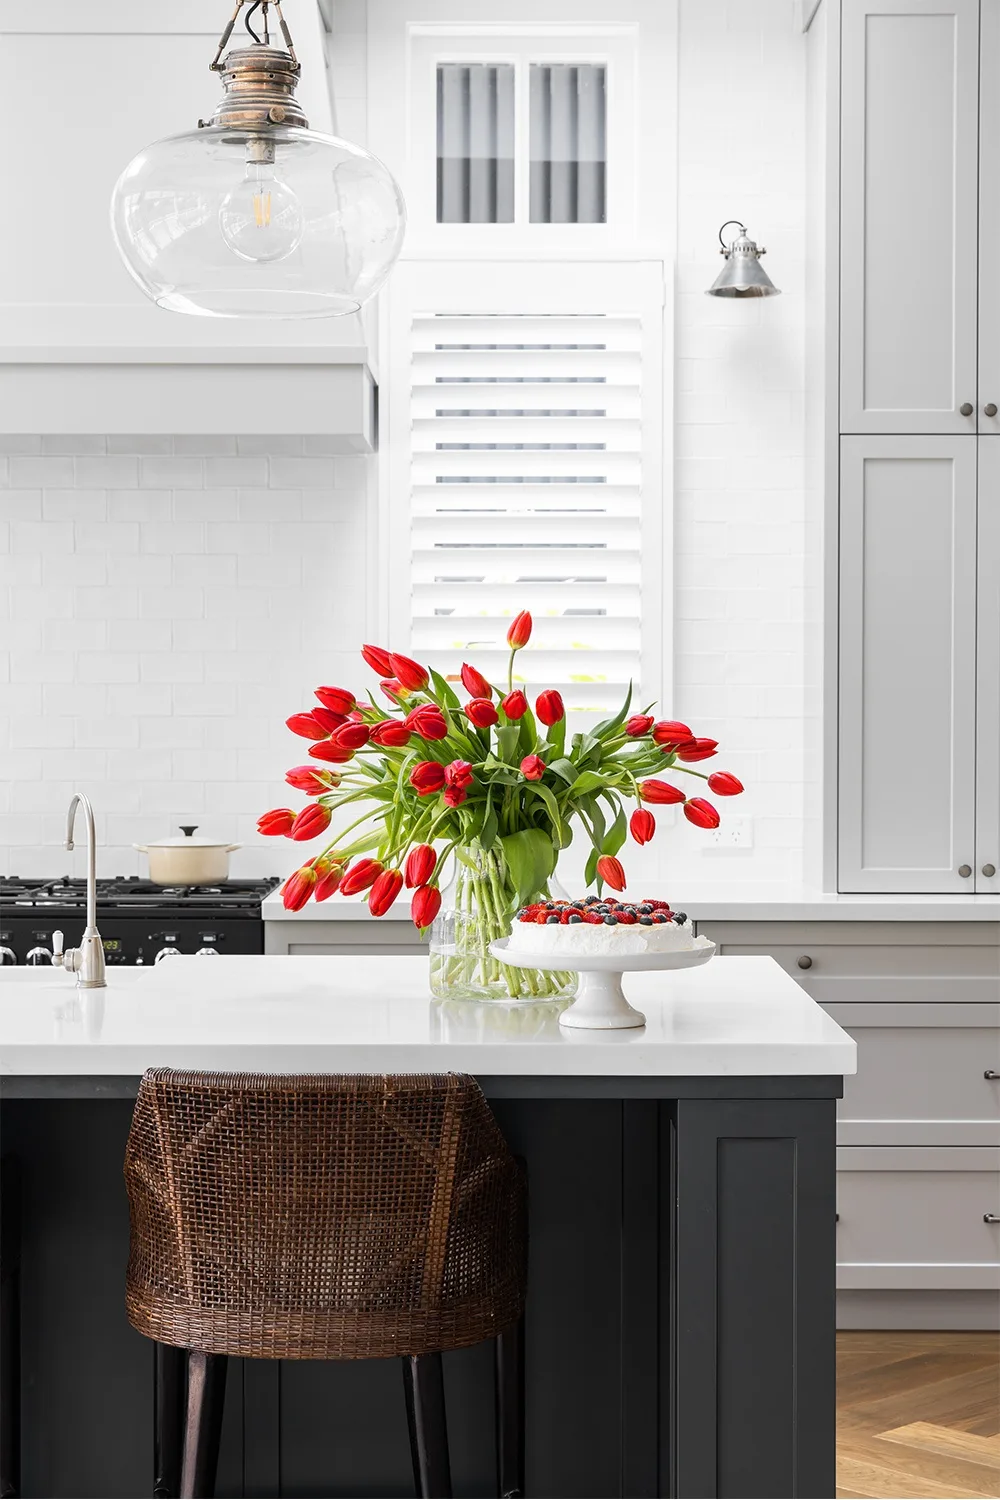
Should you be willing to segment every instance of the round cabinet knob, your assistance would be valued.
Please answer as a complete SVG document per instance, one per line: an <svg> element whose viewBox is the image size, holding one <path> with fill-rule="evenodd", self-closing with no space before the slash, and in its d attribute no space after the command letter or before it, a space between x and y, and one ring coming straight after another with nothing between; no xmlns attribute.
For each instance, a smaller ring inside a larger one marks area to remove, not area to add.
<svg viewBox="0 0 1000 1500"><path fill-rule="evenodd" d="M997 415L998 408L995 403L989 402L984 407L984 413L986 416L991 418Z"/></svg>
<svg viewBox="0 0 1000 1500"><path fill-rule="evenodd" d="M158 963L164 958L180 954L180 950L177 947L167 946L158 951L154 959L154 964Z"/></svg>
<svg viewBox="0 0 1000 1500"><path fill-rule="evenodd" d="M807 970L813 966L813 959L808 955L801 955L797 960L797 964L800 969Z"/></svg>
<svg viewBox="0 0 1000 1500"><path fill-rule="evenodd" d="M967 417L973 415L974 408L973 404L969 402L963 402L960 406L959 410L961 415Z"/></svg>
<svg viewBox="0 0 1000 1500"><path fill-rule="evenodd" d="M0 966L7 965L16 965L17 960L16 955L11 948L5 946L0 948Z"/></svg>
<svg viewBox="0 0 1000 1500"><path fill-rule="evenodd" d="M213 947L207 946L197 950L196 956L218 956L218 950Z"/></svg>
<svg viewBox="0 0 1000 1500"><path fill-rule="evenodd" d="M967 864L959 865L957 872L962 879L969 878L972 874L972 870L971 866Z"/></svg>
<svg viewBox="0 0 1000 1500"><path fill-rule="evenodd" d="M982 868L982 874L988 878L992 878L996 873L996 869L995 865L991 863L986 863Z"/></svg>
<svg viewBox="0 0 1000 1500"><path fill-rule="evenodd" d="M50 950L42 946L38 946L31 949L26 956L26 963L31 966L39 966L52 963L52 955Z"/></svg>

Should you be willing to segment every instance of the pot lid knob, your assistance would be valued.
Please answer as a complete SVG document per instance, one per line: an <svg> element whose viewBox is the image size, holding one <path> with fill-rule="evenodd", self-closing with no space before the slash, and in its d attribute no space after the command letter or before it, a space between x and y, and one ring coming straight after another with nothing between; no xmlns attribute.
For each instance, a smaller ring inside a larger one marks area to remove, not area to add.
<svg viewBox="0 0 1000 1500"><path fill-rule="evenodd" d="M197 825L179 825L182 833L189 838L193 836L197 829Z"/></svg>

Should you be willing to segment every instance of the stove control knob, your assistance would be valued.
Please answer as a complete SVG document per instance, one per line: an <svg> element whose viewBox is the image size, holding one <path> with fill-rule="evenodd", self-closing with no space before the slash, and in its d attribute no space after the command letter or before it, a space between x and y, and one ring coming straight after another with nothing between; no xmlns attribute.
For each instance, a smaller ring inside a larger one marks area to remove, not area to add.
<svg viewBox="0 0 1000 1500"><path fill-rule="evenodd" d="M41 946L37 946L28 951L26 958L26 963L31 966L51 965L52 961L52 954L49 949Z"/></svg>
<svg viewBox="0 0 1000 1500"><path fill-rule="evenodd" d="M219 956L216 948L210 946L206 946L197 950L196 956Z"/></svg>
<svg viewBox="0 0 1000 1500"><path fill-rule="evenodd" d="M166 957L180 955L180 951L177 947L168 946L159 950L155 956L154 960L154 964L159 962Z"/></svg>
<svg viewBox="0 0 1000 1500"><path fill-rule="evenodd" d="M0 947L0 966L16 965L17 962L16 955L12 949L6 946Z"/></svg>

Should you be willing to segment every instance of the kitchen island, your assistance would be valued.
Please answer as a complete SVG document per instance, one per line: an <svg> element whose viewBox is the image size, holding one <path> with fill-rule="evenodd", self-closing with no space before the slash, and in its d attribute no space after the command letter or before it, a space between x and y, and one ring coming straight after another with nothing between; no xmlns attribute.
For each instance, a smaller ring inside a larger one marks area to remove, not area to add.
<svg viewBox="0 0 1000 1500"><path fill-rule="evenodd" d="M649 1019L638 1032L566 1032L554 1007L493 1008L429 998L425 958L170 958L149 972L113 970L107 991L81 992L59 971L0 971L0 1085L9 1224L15 1168L19 1180L23 1496L134 1496L150 1492L152 1350L126 1323L122 1291L128 1220L120 1169L138 1075L148 1066L267 1071L472 1072L479 1080L513 1149L526 1160L530 1194L530 1264L527 1324L527 1493L542 1496L830 1496L834 1489L834 1103L856 1061L853 1041L769 958L724 957L691 972L630 975L625 987ZM412 1494L399 1375L392 1361L324 1365L246 1362L232 1374L224 1426L219 1495L351 1496ZM456 1495L489 1495L493 1490L491 1358L487 1346L445 1359Z"/></svg>

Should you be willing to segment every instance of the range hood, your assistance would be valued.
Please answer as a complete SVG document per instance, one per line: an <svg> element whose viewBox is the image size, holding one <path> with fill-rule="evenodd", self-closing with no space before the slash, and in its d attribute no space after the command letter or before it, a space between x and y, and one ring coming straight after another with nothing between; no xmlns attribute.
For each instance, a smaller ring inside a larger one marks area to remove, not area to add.
<svg viewBox="0 0 1000 1500"><path fill-rule="evenodd" d="M0 434L239 434L323 434L347 453L374 449L375 379L367 319L362 315L297 322L197 318L160 310L133 285L112 244L108 215L111 190L124 164L148 142L185 129L210 112L219 86L207 66L221 29L218 7L203 0L174 0L170 7L137 6L134 0L36 0L0 11L0 44L5 60L7 117L26 121L8 158L6 202L27 205L24 214L11 215L0 253ZM319 130L334 133L326 67L323 18L316 0L301 0L295 18L296 46L303 63L302 102Z"/></svg>

